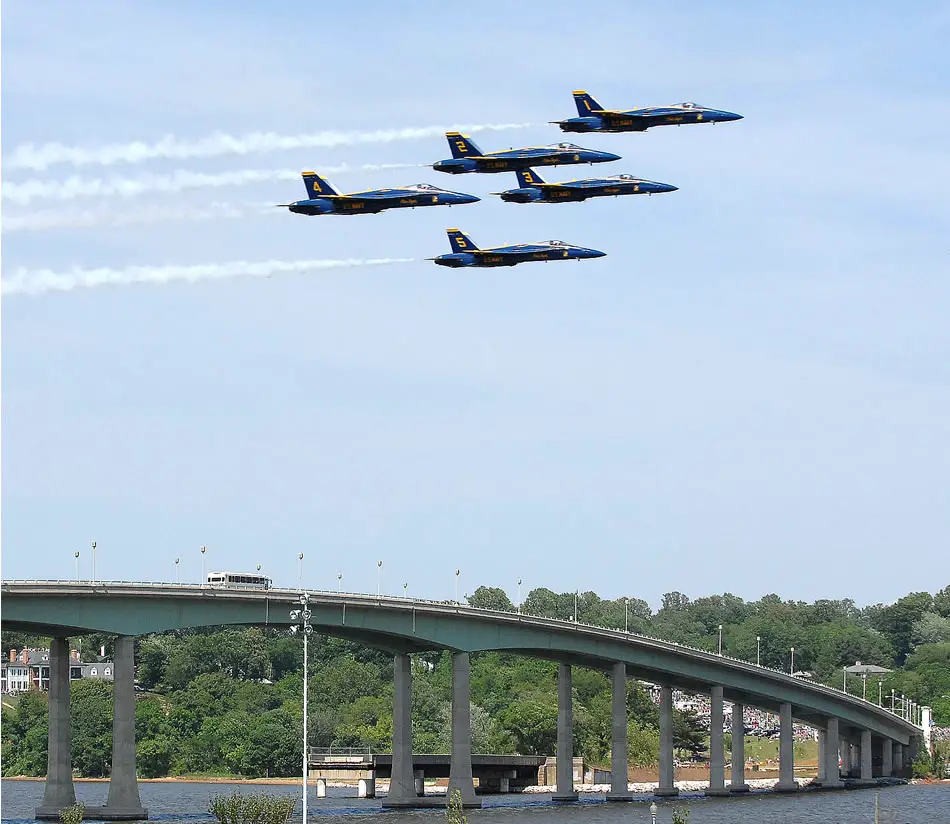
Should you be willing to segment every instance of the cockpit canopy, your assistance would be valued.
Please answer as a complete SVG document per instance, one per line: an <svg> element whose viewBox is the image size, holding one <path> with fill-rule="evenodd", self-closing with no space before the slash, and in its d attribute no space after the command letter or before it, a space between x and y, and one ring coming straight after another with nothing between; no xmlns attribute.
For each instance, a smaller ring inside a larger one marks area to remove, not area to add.
<svg viewBox="0 0 950 824"><path fill-rule="evenodd" d="M630 174L621 174L617 176L617 179L624 180L641 180L637 176Z"/></svg>
<svg viewBox="0 0 950 824"><path fill-rule="evenodd" d="M705 108L705 107L699 105L694 102L685 102L681 104L682 108L686 109Z"/></svg>
<svg viewBox="0 0 950 824"><path fill-rule="evenodd" d="M555 148L569 150L578 150L583 148L575 144L569 143L559 143L557 144L552 144L549 148Z"/></svg>
<svg viewBox="0 0 950 824"><path fill-rule="evenodd" d="M411 185L405 188L412 190L425 191L444 191L428 183L420 183L418 184Z"/></svg>
<svg viewBox="0 0 950 824"><path fill-rule="evenodd" d="M566 242L558 240L549 240L546 245L553 246L570 246Z"/></svg>

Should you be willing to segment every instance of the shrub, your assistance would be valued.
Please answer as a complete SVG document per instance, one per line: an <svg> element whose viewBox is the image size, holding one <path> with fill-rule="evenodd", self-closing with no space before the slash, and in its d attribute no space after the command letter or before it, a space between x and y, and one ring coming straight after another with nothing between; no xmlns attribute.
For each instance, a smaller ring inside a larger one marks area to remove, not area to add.
<svg viewBox="0 0 950 824"><path fill-rule="evenodd" d="M83 818L84 810L84 805L78 802L61 810L59 814L60 821L64 824L80 824Z"/></svg>
<svg viewBox="0 0 950 824"><path fill-rule="evenodd" d="M245 795L235 792L228 796L215 796L210 799L209 810L221 824L286 824L296 805L296 798L292 796L278 795L269 795L264 792L254 795Z"/></svg>
<svg viewBox="0 0 950 824"><path fill-rule="evenodd" d="M688 822L690 811L689 807L685 807L681 808L674 808L672 811L672 816L671 818L672 824L688 824Z"/></svg>
<svg viewBox="0 0 950 824"><path fill-rule="evenodd" d="M447 805L446 814L446 819L449 824L467 824L467 819L463 812L462 797L460 790L456 787L452 792Z"/></svg>

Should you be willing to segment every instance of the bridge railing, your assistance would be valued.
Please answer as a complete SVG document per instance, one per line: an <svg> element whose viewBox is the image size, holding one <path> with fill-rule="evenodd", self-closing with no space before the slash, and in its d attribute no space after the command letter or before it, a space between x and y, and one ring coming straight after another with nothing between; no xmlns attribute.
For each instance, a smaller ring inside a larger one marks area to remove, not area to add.
<svg viewBox="0 0 950 824"><path fill-rule="evenodd" d="M309 747L309 756L310 760L318 760L322 758L337 757L356 757L360 756L371 757L373 753L372 748L367 746L359 747Z"/></svg>
<svg viewBox="0 0 950 824"><path fill-rule="evenodd" d="M297 596L303 592L329 598L374 600L380 605L383 601L443 608L453 606L456 613L463 612L498 616L503 615L515 617L520 621L526 618L563 628L582 628L645 640L658 645L684 650L701 655L711 660L724 660L761 671L766 671L833 696L845 697L853 702L865 704L877 710L886 712L908 723L912 723L898 710L883 706L833 686L795 677L786 671L665 639L585 622L533 615L522 610L495 610L478 607L452 600L437 600L403 596L348 592L310 588L271 587L266 589L262 587L230 584L226 587L192 582L149 582L118 580L11 579L0 581L0 585L13 584L51 585L78 584L97 586L129 586L159 590L171 588L218 592L237 591Z"/></svg>

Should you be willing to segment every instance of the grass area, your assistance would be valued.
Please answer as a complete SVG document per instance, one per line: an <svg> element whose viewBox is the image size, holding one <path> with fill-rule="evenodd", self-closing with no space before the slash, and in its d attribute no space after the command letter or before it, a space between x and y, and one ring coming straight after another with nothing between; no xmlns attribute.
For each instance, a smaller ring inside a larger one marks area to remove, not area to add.
<svg viewBox="0 0 950 824"><path fill-rule="evenodd" d="M764 763L769 760L777 762L779 758L779 741L747 736L745 739L744 752L747 759L751 758L753 761ZM818 753L818 742L811 739L804 741L795 741L794 746L794 757L796 763L817 763Z"/></svg>

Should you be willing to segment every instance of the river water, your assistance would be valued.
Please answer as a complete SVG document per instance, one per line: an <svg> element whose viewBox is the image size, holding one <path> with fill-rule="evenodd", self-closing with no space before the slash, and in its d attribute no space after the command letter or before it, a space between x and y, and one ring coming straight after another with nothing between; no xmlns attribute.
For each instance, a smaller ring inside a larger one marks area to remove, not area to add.
<svg viewBox="0 0 950 824"><path fill-rule="evenodd" d="M755 792L740 798L706 798L699 794L684 794L675 799L657 800L657 824L669 824L673 807L690 807L689 824L738 824L766 822L770 824L873 824L876 796L879 792L880 824L950 824L950 785L908 785L885 788L790 795ZM651 824L649 797L629 803L607 803L602 795L582 795L578 802L565 805L552 802L549 795L516 795L483 796L484 809L465 811L470 824ZM193 823L214 821L207 811L209 799L214 795L228 795L233 791L252 794L263 789L274 794L299 794L299 787L290 785L236 785L216 783L146 783L140 783L140 795L152 821ZM444 810L382 811L379 799L357 799L355 789L330 788L326 799L317 799L312 791L308 801L308 818L317 824L340 818L359 818L359 824L435 824L444 821ZM0 786L0 820L14 824L30 822L44 791L44 782L3 780ZM104 805L108 788L107 782L75 782L77 799L89 806ZM300 804L295 819L300 822Z"/></svg>

